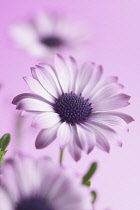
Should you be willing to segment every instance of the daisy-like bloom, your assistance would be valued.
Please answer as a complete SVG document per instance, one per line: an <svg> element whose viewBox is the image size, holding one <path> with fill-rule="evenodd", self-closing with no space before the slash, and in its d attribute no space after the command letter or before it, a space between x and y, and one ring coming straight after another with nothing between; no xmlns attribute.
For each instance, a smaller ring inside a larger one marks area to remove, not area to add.
<svg viewBox="0 0 140 210"><path fill-rule="evenodd" d="M24 23L18 24L14 26L12 26L10 31L11 35L17 43L18 47L26 50L31 54L39 58L45 58L49 56L50 57L55 53L60 52L60 50L66 52L68 49L68 51L72 50L74 53L77 48L78 51L78 48L79 44L86 40L87 34L84 29L66 18L62 18L59 16L55 15L51 15L41 12L39 14L30 20Z"/></svg>
<svg viewBox="0 0 140 210"><path fill-rule="evenodd" d="M90 193L87 188L81 184L76 177L73 177L61 168L54 166L50 160L46 158L41 158L37 160L22 155L17 157L14 159L7 160L4 164L2 168L2 174L0 182L0 210L73 210L92 210L91 200L92 200Z"/></svg>
<svg viewBox="0 0 140 210"><path fill-rule="evenodd" d="M36 139L36 148L43 148L47 146L56 139L59 141L61 150L68 146L69 151L76 162L81 158L81 150L85 151L88 155L92 151L95 145L102 150L109 152L110 148L109 142L113 142L122 147L122 144L118 132L113 128L123 128L127 129L126 125L134 119L125 113L111 111L128 105L130 97L120 92L123 87L122 85L118 84L116 77L110 77L103 80L102 75L103 71L101 66L97 66L92 63L87 63L80 69L78 68L75 60L71 57L65 61L61 56L57 55L55 58L55 69L48 65L38 65L34 68L31 67L32 77L24 77L24 79L35 94L28 93L20 94L13 99L13 104L15 104L17 109L24 110L21 115L32 115L33 119L32 126L42 128Z"/></svg>

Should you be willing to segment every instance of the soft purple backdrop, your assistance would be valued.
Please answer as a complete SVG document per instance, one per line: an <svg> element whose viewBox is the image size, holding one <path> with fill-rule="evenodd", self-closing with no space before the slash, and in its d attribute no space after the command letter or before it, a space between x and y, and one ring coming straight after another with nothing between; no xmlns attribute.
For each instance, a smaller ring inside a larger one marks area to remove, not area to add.
<svg viewBox="0 0 140 210"><path fill-rule="evenodd" d="M37 62L37 60L24 51L15 49L12 41L8 35L9 27L16 22L21 21L34 14L40 9L48 11L55 11L64 15L71 16L79 21L84 21L91 31L92 38L85 60L91 60L103 65L104 69L104 75L112 75L119 76L119 82L125 85L125 93L132 95L131 106L123 110L121 110L133 116L136 120L130 126L130 130L129 134L124 135L123 146L120 150L113 145L110 154L105 153L96 149L88 156L84 155L80 162L75 163L66 152L64 159L64 165L78 171L82 174L91 162L95 160L99 161L99 168L93 180L93 188L97 190L99 196L96 205L97 210L140 210L140 166L139 162L140 158L140 122L139 111L140 107L139 103L140 75L140 0L119 0L115 1L109 0L66 0L52 0L48 1L44 0L5 0L1 0L0 25L0 81L3 86L0 92L1 97L0 104L0 135L9 131L12 135L12 140L8 155L12 154L12 149L21 145L25 152L31 152L35 155L52 155L57 162L58 158L58 144L54 143L44 150L36 151L34 147L34 140L37 133L36 129L31 129L29 119L24 119L23 134L21 141L18 141L15 131L15 124L18 113L13 105L11 105L11 101L15 95L24 92L30 92L22 77L26 75L30 76L30 66L34 66Z"/></svg>

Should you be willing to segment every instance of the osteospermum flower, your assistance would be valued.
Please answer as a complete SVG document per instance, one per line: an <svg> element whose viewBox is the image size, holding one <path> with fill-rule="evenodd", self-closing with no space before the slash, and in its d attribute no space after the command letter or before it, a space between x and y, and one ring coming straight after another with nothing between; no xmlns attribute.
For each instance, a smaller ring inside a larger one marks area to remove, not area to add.
<svg viewBox="0 0 140 210"><path fill-rule="evenodd" d="M51 56L55 53L61 50L63 52L69 51L71 50L75 52L78 46L82 41L86 39L87 35L87 34L86 30L69 20L65 18L61 18L60 16L45 14L47 13L40 12L38 15L26 22L12 26L10 31L11 35L17 43L17 46L26 50L31 54L38 57L39 58L45 58L49 56Z"/></svg>
<svg viewBox="0 0 140 210"><path fill-rule="evenodd" d="M126 128L126 124L130 123L134 118L120 112L111 111L129 105L128 101L130 97L120 92L123 87L122 85L118 84L116 77L110 77L103 80L102 75L103 71L101 66L97 66L92 63L86 63L80 70L77 66L75 60L71 57L65 62L63 58L58 55L55 59L55 69L48 65L39 65L32 69L31 67L32 77L24 77L24 79L35 94L26 93L16 96L13 101L17 109L24 110L21 115L33 115L32 127L33 126L42 128L36 139L36 148L43 148L47 146L56 139L59 141L61 150L68 146L71 156L77 161L81 158L81 150L85 151L87 154L91 152L95 145L99 148L109 153L110 147L109 142L113 142L122 147L122 144L119 136L115 129L116 128Z"/></svg>
<svg viewBox="0 0 140 210"><path fill-rule="evenodd" d="M85 210L92 210L91 199L90 193L86 187L81 184L76 177L73 177L61 168L54 166L50 160L46 158L41 158L37 160L22 155L17 157L14 159L7 160L3 166L2 171L2 176L0 182L0 210L70 210L74 209Z"/></svg>

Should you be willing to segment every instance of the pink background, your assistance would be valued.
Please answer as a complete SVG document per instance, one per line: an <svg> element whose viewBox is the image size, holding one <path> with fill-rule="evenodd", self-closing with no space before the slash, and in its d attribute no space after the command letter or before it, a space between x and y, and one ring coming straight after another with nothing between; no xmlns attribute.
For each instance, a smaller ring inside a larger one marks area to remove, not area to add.
<svg viewBox="0 0 140 210"><path fill-rule="evenodd" d="M97 0L52 0L48 1L44 0L5 0L1 0L0 5L1 9L0 14L0 82L4 85L0 92L1 99L0 102L0 135L9 131L12 135L12 141L7 156L12 154L13 148L18 147L18 145L22 146L25 152L31 152L35 155L52 155L56 162L58 159L58 148L57 142L53 144L44 150L36 151L34 147L34 140L37 133L36 129L31 129L29 119L24 119L25 123L21 130L24 131L21 141L18 141L15 131L15 118L18 114L11 102L14 96L20 93L30 91L22 78L24 75L30 75L30 66L33 66L38 62L24 51L15 49L13 44L8 36L9 27L13 24L35 13L40 9L44 9L58 12L68 16L76 18L79 21L84 21L88 26L92 34L92 38L85 60L91 60L103 65L105 75L112 75L119 76L119 82L125 85L125 92L132 96L131 101L132 105L122 111L134 116L135 120L130 126L130 132L124 136L122 150L113 146L109 155L96 149L88 156L84 155L80 162L76 163L72 160L66 152L64 159L64 165L73 169L80 173L84 172L92 161L97 160L99 164L98 170L94 177L92 188L97 190L99 195L96 204L96 210L140 210L140 137L139 128L140 122L139 112L140 107L139 103L140 77L140 0Z"/></svg>

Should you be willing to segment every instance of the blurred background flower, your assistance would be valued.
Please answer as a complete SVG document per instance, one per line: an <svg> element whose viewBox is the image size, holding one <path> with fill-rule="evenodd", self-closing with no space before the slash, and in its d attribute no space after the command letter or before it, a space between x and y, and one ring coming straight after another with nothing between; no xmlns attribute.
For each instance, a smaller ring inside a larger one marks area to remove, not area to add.
<svg viewBox="0 0 140 210"><path fill-rule="evenodd" d="M76 177L70 175L65 171L61 168L55 166L51 160L47 158L41 158L37 160L24 156L18 155L14 159L10 159L6 161L2 167L2 174L0 182L0 198L2 202L0 202L0 209L3 210L67 210L77 209L82 210L92 210L92 205L91 203L92 199L89 192L87 187L83 185L78 181Z"/></svg>
<svg viewBox="0 0 140 210"><path fill-rule="evenodd" d="M18 47L27 50L29 53L38 58L45 58L53 56L55 53L60 52L68 52L68 54L75 53L76 50L78 50L77 54L81 53L81 48L83 44L82 42L86 41L87 37L89 36L87 30L84 26L76 24L77 21L73 21L65 17L55 14L51 14L43 12L39 12L38 14L29 20L20 24L15 25L11 27L10 31L11 35L17 44ZM85 52L85 50L82 51Z"/></svg>

